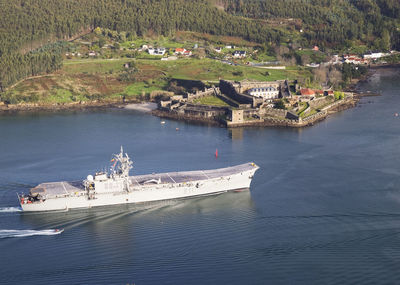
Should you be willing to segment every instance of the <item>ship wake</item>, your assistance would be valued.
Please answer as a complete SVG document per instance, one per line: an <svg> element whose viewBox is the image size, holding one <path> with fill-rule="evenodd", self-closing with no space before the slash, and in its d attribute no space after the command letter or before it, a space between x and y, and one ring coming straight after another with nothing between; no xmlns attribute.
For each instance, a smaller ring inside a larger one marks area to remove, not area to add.
<svg viewBox="0 0 400 285"><path fill-rule="evenodd" d="M23 210L19 207L0 207L0 213L5 213L16 212L20 212Z"/></svg>
<svg viewBox="0 0 400 285"><path fill-rule="evenodd" d="M62 234L63 230L47 229L45 230L0 230L0 238L7 238L20 237L39 236L46 236Z"/></svg>

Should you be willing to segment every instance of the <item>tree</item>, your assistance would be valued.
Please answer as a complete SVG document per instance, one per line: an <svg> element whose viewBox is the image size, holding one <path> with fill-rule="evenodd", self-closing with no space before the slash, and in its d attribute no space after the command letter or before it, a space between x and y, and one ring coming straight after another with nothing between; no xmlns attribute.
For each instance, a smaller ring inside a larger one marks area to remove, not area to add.
<svg viewBox="0 0 400 285"><path fill-rule="evenodd" d="M96 27L94 30L94 33L99 36L100 35L102 34L102 29L100 27Z"/></svg>
<svg viewBox="0 0 400 285"><path fill-rule="evenodd" d="M275 104L275 108L280 109L286 109L284 101L281 99L280 99L276 101Z"/></svg>
<svg viewBox="0 0 400 285"><path fill-rule="evenodd" d="M101 49L106 43L106 42L104 38L102 37L101 38L100 37L98 41L98 45Z"/></svg>
<svg viewBox="0 0 400 285"><path fill-rule="evenodd" d="M327 68L323 66L319 66L318 68L314 68L313 71L314 81L318 82L319 83L326 83L327 81Z"/></svg>
<svg viewBox="0 0 400 285"><path fill-rule="evenodd" d="M390 37L389 33L387 29L384 29L382 32L381 39L382 37L381 42L381 49L385 51L391 50L390 49Z"/></svg>

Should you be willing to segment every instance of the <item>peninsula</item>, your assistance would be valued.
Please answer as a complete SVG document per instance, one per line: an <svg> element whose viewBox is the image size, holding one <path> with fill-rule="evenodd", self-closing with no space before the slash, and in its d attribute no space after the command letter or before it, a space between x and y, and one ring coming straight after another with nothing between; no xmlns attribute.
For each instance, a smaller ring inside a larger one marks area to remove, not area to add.
<svg viewBox="0 0 400 285"><path fill-rule="evenodd" d="M128 0L121 7L108 0L76 2L59 1L58 5L45 0L47 9L60 18L51 18L40 9L35 9L35 1L29 1L5 3L0 27L0 111L4 112L112 107L134 102L156 102L159 108L152 113L159 116L194 121L204 121L229 127L253 125L303 127L324 119L331 113L354 106L358 98L347 88L366 75L369 67L400 63L398 14L400 6L387 0L372 1L367 5L337 1L310 4L297 0L291 0L284 4L268 0L256 2L231 0L186 2L179 0L157 2ZM198 10L200 17L192 18L186 11ZM366 17L371 9L377 11L374 18ZM35 24L38 18L46 19L46 25ZM116 18L109 15L117 15L123 7L124 15ZM76 22L77 18L86 19L81 23ZM8 27L9 22L15 22L14 27ZM356 32L350 27L361 27ZM344 11L340 15L331 11ZM66 13L67 5L71 13Z"/></svg>

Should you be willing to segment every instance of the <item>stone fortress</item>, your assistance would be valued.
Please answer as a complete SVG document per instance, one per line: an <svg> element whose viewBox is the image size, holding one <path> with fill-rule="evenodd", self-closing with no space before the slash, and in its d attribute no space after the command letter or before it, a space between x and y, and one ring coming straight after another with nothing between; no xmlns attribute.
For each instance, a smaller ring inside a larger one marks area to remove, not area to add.
<svg viewBox="0 0 400 285"><path fill-rule="evenodd" d="M217 122L228 127L247 126L253 125L276 126L291 126L296 127L309 125L316 121L323 119L328 115L328 110L342 103L349 103L349 100L344 100L328 104L324 96L317 98L310 96L306 99L300 95L292 94L288 80L272 81L257 81L245 80L241 81L219 80L219 87L213 86L197 92L171 96L168 100L158 102L158 111L155 113L160 116L181 119L198 121ZM275 108L275 103L280 99L284 99L293 106L300 105L296 102L302 102L307 101L308 106L303 112L311 111L311 107L320 109L316 113L303 118L295 112L296 108L290 108L291 110L281 109ZM225 102L227 106L215 106L199 104L199 98L214 96ZM352 98L352 96L346 96L347 99Z"/></svg>

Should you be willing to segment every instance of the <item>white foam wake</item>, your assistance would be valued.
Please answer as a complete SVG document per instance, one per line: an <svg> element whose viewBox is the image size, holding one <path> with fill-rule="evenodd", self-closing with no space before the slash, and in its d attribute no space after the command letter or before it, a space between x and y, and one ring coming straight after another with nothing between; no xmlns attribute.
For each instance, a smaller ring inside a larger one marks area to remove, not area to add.
<svg viewBox="0 0 400 285"><path fill-rule="evenodd" d="M22 237L34 236L41 235L47 235L45 236L52 235L56 235L60 234L64 231L62 230L49 229L45 230L0 230L0 238Z"/></svg>
<svg viewBox="0 0 400 285"><path fill-rule="evenodd" d="M3 212L20 212L23 210L19 207L0 207L0 213Z"/></svg>

